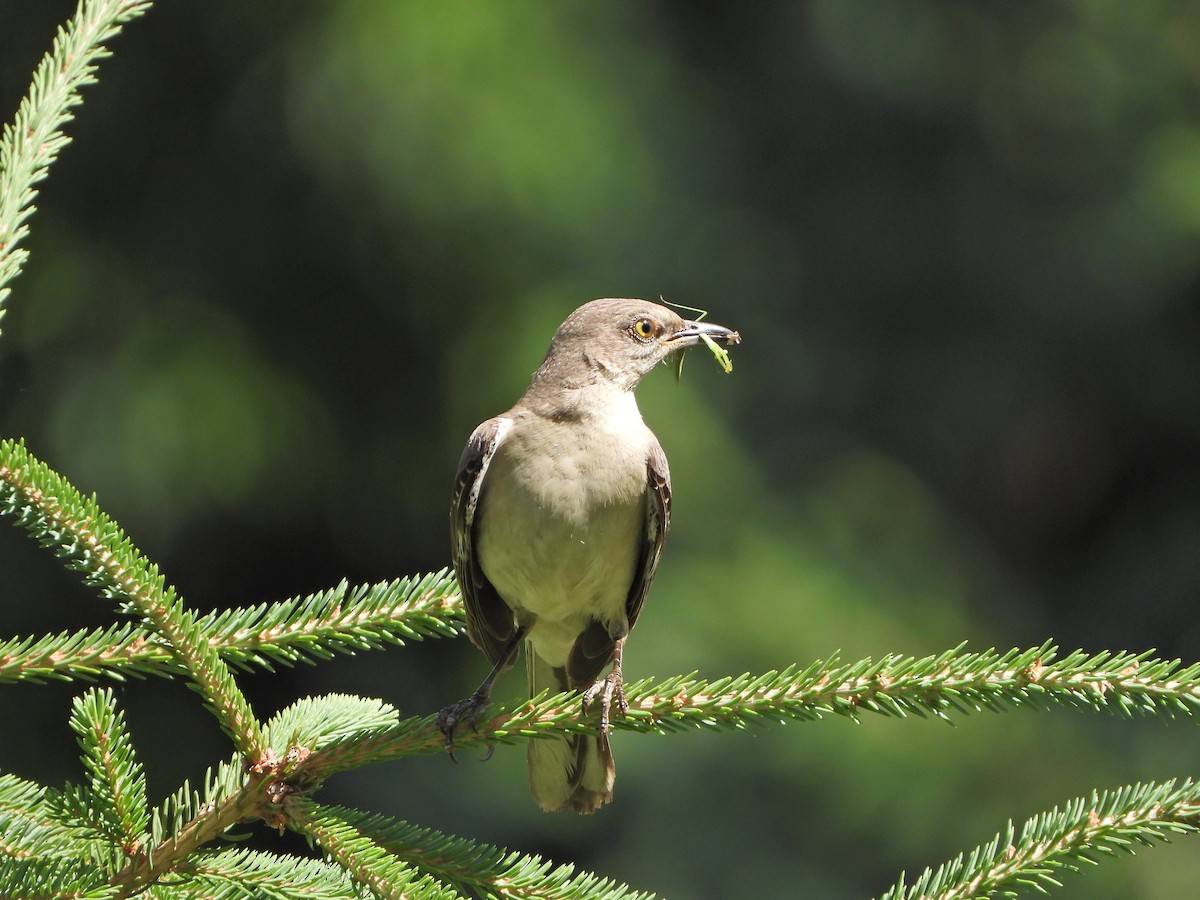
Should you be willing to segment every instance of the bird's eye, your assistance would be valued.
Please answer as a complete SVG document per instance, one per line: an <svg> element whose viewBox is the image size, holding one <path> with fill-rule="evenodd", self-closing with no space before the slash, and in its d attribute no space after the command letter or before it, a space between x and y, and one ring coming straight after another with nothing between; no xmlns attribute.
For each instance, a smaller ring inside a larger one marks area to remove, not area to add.
<svg viewBox="0 0 1200 900"><path fill-rule="evenodd" d="M633 323L630 329L631 335L641 342L647 342L658 336L661 332L660 326L653 320L649 318L642 318Z"/></svg>

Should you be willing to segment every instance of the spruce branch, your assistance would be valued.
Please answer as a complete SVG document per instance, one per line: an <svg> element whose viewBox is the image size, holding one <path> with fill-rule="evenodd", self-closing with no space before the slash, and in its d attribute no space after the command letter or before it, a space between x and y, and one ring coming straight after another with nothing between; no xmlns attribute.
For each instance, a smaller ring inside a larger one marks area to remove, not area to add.
<svg viewBox="0 0 1200 900"><path fill-rule="evenodd" d="M128 856L139 851L149 820L145 774L135 755L122 713L118 710L111 689L102 691L94 689L74 699L70 725L78 737L90 783L90 795L95 814L94 820L99 831Z"/></svg>
<svg viewBox="0 0 1200 900"><path fill-rule="evenodd" d="M182 870L193 855L241 822L261 817L270 802L269 793L272 783L269 772L247 771L236 759L221 766L215 778L211 773L206 777L204 794L195 793L186 785L152 815L151 841L110 877L110 883L120 889L119 897L130 896L157 882L167 874Z"/></svg>
<svg viewBox="0 0 1200 900"><path fill-rule="evenodd" d="M195 828L195 820L211 815L219 808L235 808L248 811L246 818L253 817L254 798L242 795L259 790L260 785L248 783L245 762L236 756L206 772L198 789L194 789L187 780L169 797L151 811L149 845L159 847L189 828ZM226 817L229 827L242 820ZM155 849L156 856L161 857L162 853Z"/></svg>
<svg viewBox="0 0 1200 900"><path fill-rule="evenodd" d="M627 714L613 719L613 729L663 733L695 729L728 730L787 720L815 720L834 713L857 720L864 711L893 716L935 716L951 723L951 714L1024 707L1039 709L1064 706L1126 716L1136 713L1193 716L1200 712L1200 663L1184 667L1179 660L1160 660L1144 654L1072 652L1058 660L1056 648L1050 643L1026 650L964 652L961 646L939 655L920 658L893 656L843 664L834 659L777 671L706 681L691 675L671 678L655 684L649 678L626 687ZM476 729L457 733L456 747L551 737L566 731L596 734L599 715L583 713L579 694L542 695L515 705L494 707ZM342 769L414 755L443 752L445 742L433 716L406 718L392 728L338 740L305 762L316 781Z"/></svg>
<svg viewBox="0 0 1200 900"><path fill-rule="evenodd" d="M265 734L274 755L280 759L291 750L302 749L307 754L337 741L394 727L397 723L398 714L395 708L381 701L345 694L331 694L322 696L303 698L282 711L270 720L265 729Z"/></svg>
<svg viewBox="0 0 1200 900"><path fill-rule="evenodd" d="M576 873L572 865L556 865L536 856L526 855L444 834L436 830L342 808L334 808L339 816L373 838L378 845L413 867L464 890L475 892L485 897L507 900L570 900L576 898L591 900L653 900L654 894L635 891L624 885L587 873Z"/></svg>
<svg viewBox="0 0 1200 900"><path fill-rule="evenodd" d="M9 774L0 775L0 860L31 858L37 856L83 857L89 855L90 848L97 847L100 840L82 836L77 828L64 823L53 808L51 792L44 787Z"/></svg>
<svg viewBox="0 0 1200 900"><path fill-rule="evenodd" d="M195 792L186 784L151 814L150 842L113 876L112 882L130 893L160 880L165 874L188 869L190 859L207 844L243 821L260 820L281 828L286 823L279 811L284 799L303 790L314 790L318 784L302 782L297 772L309 753L345 736L393 725L397 717L394 709L381 702L347 695L307 698L276 714L263 730L270 743L262 763L246 766L236 757L206 775L201 790Z"/></svg>
<svg viewBox="0 0 1200 900"><path fill-rule="evenodd" d="M425 576L352 587L344 582L327 591L270 604L224 610L197 618L197 624L208 637L209 644L228 664L242 670L307 663L330 658L339 653L350 653L434 637L452 637L462 632L462 611L453 574L443 570ZM116 680L149 675L172 676L182 671L163 638L133 623L120 623L101 629L0 641L0 683L73 679L94 680L101 675Z"/></svg>
<svg viewBox="0 0 1200 900"><path fill-rule="evenodd" d="M106 900L120 896L118 889L108 884L94 866L82 860L50 857L30 857L3 861L0 867L0 897L24 900Z"/></svg>
<svg viewBox="0 0 1200 900"><path fill-rule="evenodd" d="M345 580L332 589L275 603L230 610L200 619L222 656L240 668L262 667L270 670L275 663L311 662L361 650L371 650L432 637L451 637L461 633L463 616L454 574L445 569L425 575L351 588Z"/></svg>
<svg viewBox="0 0 1200 900"><path fill-rule="evenodd" d="M8 775L0 775L0 897L41 898L73 896L101 898L114 895L114 889L108 886L101 861L112 856L108 842L64 819L58 803L59 795L42 786Z"/></svg>
<svg viewBox="0 0 1200 900"><path fill-rule="evenodd" d="M0 641L0 683L32 682L41 683L50 680L94 680L101 674L115 680L124 680L127 675L140 676L151 674L177 674L182 671L176 663L167 645L156 635L131 623L115 623L105 628L68 632L38 637L30 636Z"/></svg>
<svg viewBox="0 0 1200 900"><path fill-rule="evenodd" d="M432 716L396 722L394 711L377 701L335 695L302 701L274 718L266 727L273 763L257 772L231 760L211 778L204 792L176 801L172 816L156 812L152 844L111 879L124 897L172 872L184 876L205 845L242 820L257 819L297 829L315 839L339 865L353 860L352 876L385 896L448 896L445 887L421 880L421 873L494 896L593 896L593 888L619 895L626 889L550 867L536 858L506 857L497 871L493 850L363 814L323 811L305 799L330 773L370 763L442 750L443 740ZM787 718L810 719L833 713L857 716L864 709L888 714L964 712L1025 704L1086 706L1127 715L1133 711L1190 713L1195 707L1197 667L1130 654L1070 654L1056 661L1053 646L976 654L957 651L921 659L894 657L843 664L821 662L763 675L703 681L690 676L629 687L630 714L613 724L626 730L662 732L696 728L739 728ZM923 884L1003 884L1053 877L1047 873L1132 840L1145 840L1192 828L1196 814L1195 788L1187 782L1177 795L1154 786L1099 796L1042 817L1019 842L999 841L948 867L947 874L923 876ZM595 732L596 721L582 717L578 695L540 696L511 709L498 708L477 734L462 733L459 744L536 739L570 731ZM535 894L533 885L559 884L561 893ZM922 888L900 896L941 896L943 892ZM498 888L488 894L488 872ZM1070 825L1087 820L1082 832ZM6 787L0 782L0 810Z"/></svg>
<svg viewBox="0 0 1200 900"><path fill-rule="evenodd" d="M225 898L232 900L257 900L264 897L284 899L301 897L305 900L364 900L368 896L357 887L340 867L322 860L299 858L240 849L200 853L187 865L188 897Z"/></svg>
<svg viewBox="0 0 1200 900"><path fill-rule="evenodd" d="M0 319L5 312L4 304L11 289L8 285L19 274L29 254L20 244L29 235L28 220L36 209L37 183L46 177L48 168L70 140L62 129L73 118L72 109L81 103L80 89L95 82L98 62L108 54L104 45L119 33L124 24L148 10L151 0L80 0L74 17L56 33L51 51L43 57L34 74L31 85L12 122L6 125L0 138Z"/></svg>
<svg viewBox="0 0 1200 900"><path fill-rule="evenodd" d="M1097 864L1096 854L1114 855L1118 850L1133 854L1136 844L1147 846L1168 841L1172 834L1200 832L1200 785L1188 779L1180 783L1142 783L1078 798L1026 821L1018 838L1012 823L988 843L959 856L935 870L927 870L908 888L903 877L880 900L913 900L936 897L940 900L957 900L969 898L1015 897L1017 886L1029 886L1043 892L1048 888L1060 886L1055 873L1061 870L1077 871L1082 864Z"/></svg>
<svg viewBox="0 0 1200 900"><path fill-rule="evenodd" d="M334 861L348 872L359 883L367 887L374 896L391 900L448 900L464 896L428 875L424 875L377 843L369 833L357 824L355 815L333 807L323 807L299 795L284 800L283 811L290 825L315 843Z"/></svg>
<svg viewBox="0 0 1200 900"><path fill-rule="evenodd" d="M85 498L59 475L28 453L23 442L0 441L0 515L11 515L29 534L67 561L68 567L83 573L85 581L119 602L123 610L140 616L167 644L178 663L187 670L193 684L241 752L254 762L263 758L265 745L259 724L227 666L208 641L206 633L154 565L142 555L114 522L100 510L94 498Z"/></svg>

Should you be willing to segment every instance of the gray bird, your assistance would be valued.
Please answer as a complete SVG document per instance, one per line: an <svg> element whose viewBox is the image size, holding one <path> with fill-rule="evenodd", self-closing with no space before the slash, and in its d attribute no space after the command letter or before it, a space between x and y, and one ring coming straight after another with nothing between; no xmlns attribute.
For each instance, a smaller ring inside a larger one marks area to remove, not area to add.
<svg viewBox="0 0 1200 900"><path fill-rule="evenodd" d="M530 696L543 691L583 690L583 708L600 699L600 734L529 741L528 756L532 794L542 810L591 813L612 798L615 768L608 737L610 706L626 711L621 670L623 646L650 589L670 523L670 476L664 451L641 417L633 392L642 377L673 353L698 343L703 336L730 344L739 341L738 333L714 324L688 321L661 305L635 299L599 299L577 308L557 330L546 356L521 398L510 410L476 427L462 454L451 503L452 554L464 604L469 638L493 662L493 669L473 695L442 710L438 722L453 756L454 730L461 722L474 726L497 677L514 663L521 643L525 643Z"/></svg>

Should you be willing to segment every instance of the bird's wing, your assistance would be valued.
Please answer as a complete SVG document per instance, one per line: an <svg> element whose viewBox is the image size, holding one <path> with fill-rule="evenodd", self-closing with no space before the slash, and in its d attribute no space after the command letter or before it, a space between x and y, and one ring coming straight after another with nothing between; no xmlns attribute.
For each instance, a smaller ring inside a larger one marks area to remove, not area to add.
<svg viewBox="0 0 1200 900"><path fill-rule="evenodd" d="M647 490L645 530L638 560L626 605L629 628L633 627L653 581L670 525L671 491L671 482L667 459L656 439L652 444L647 461Z"/></svg>
<svg viewBox="0 0 1200 900"><path fill-rule="evenodd" d="M471 435L461 456L451 506L452 556L466 615L467 630L470 640L485 653L491 662L497 662L512 638L516 627L512 614L481 569L476 552L476 524L482 487L490 462L512 425L512 420L504 416L484 421Z"/></svg>

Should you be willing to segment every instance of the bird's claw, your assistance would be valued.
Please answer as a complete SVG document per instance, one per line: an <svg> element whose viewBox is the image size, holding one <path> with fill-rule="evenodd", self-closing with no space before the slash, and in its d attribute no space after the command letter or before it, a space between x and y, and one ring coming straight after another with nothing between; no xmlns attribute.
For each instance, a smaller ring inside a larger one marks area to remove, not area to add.
<svg viewBox="0 0 1200 900"><path fill-rule="evenodd" d="M621 717L626 714L628 706L623 687L623 680L619 671L612 671L605 678L597 680L584 692L582 700L583 710L585 714L598 696L601 701L600 729L602 734L607 736L610 728L610 710L615 702L616 708Z"/></svg>
<svg viewBox="0 0 1200 900"><path fill-rule="evenodd" d="M436 720L436 727L443 733L446 752L453 762L458 762L455 752L455 732L460 724L469 724L473 732L478 732L478 723L481 711L488 705L489 699L488 695L477 692L469 697L443 708L439 713ZM495 747L489 743L482 759L485 761L491 757Z"/></svg>

